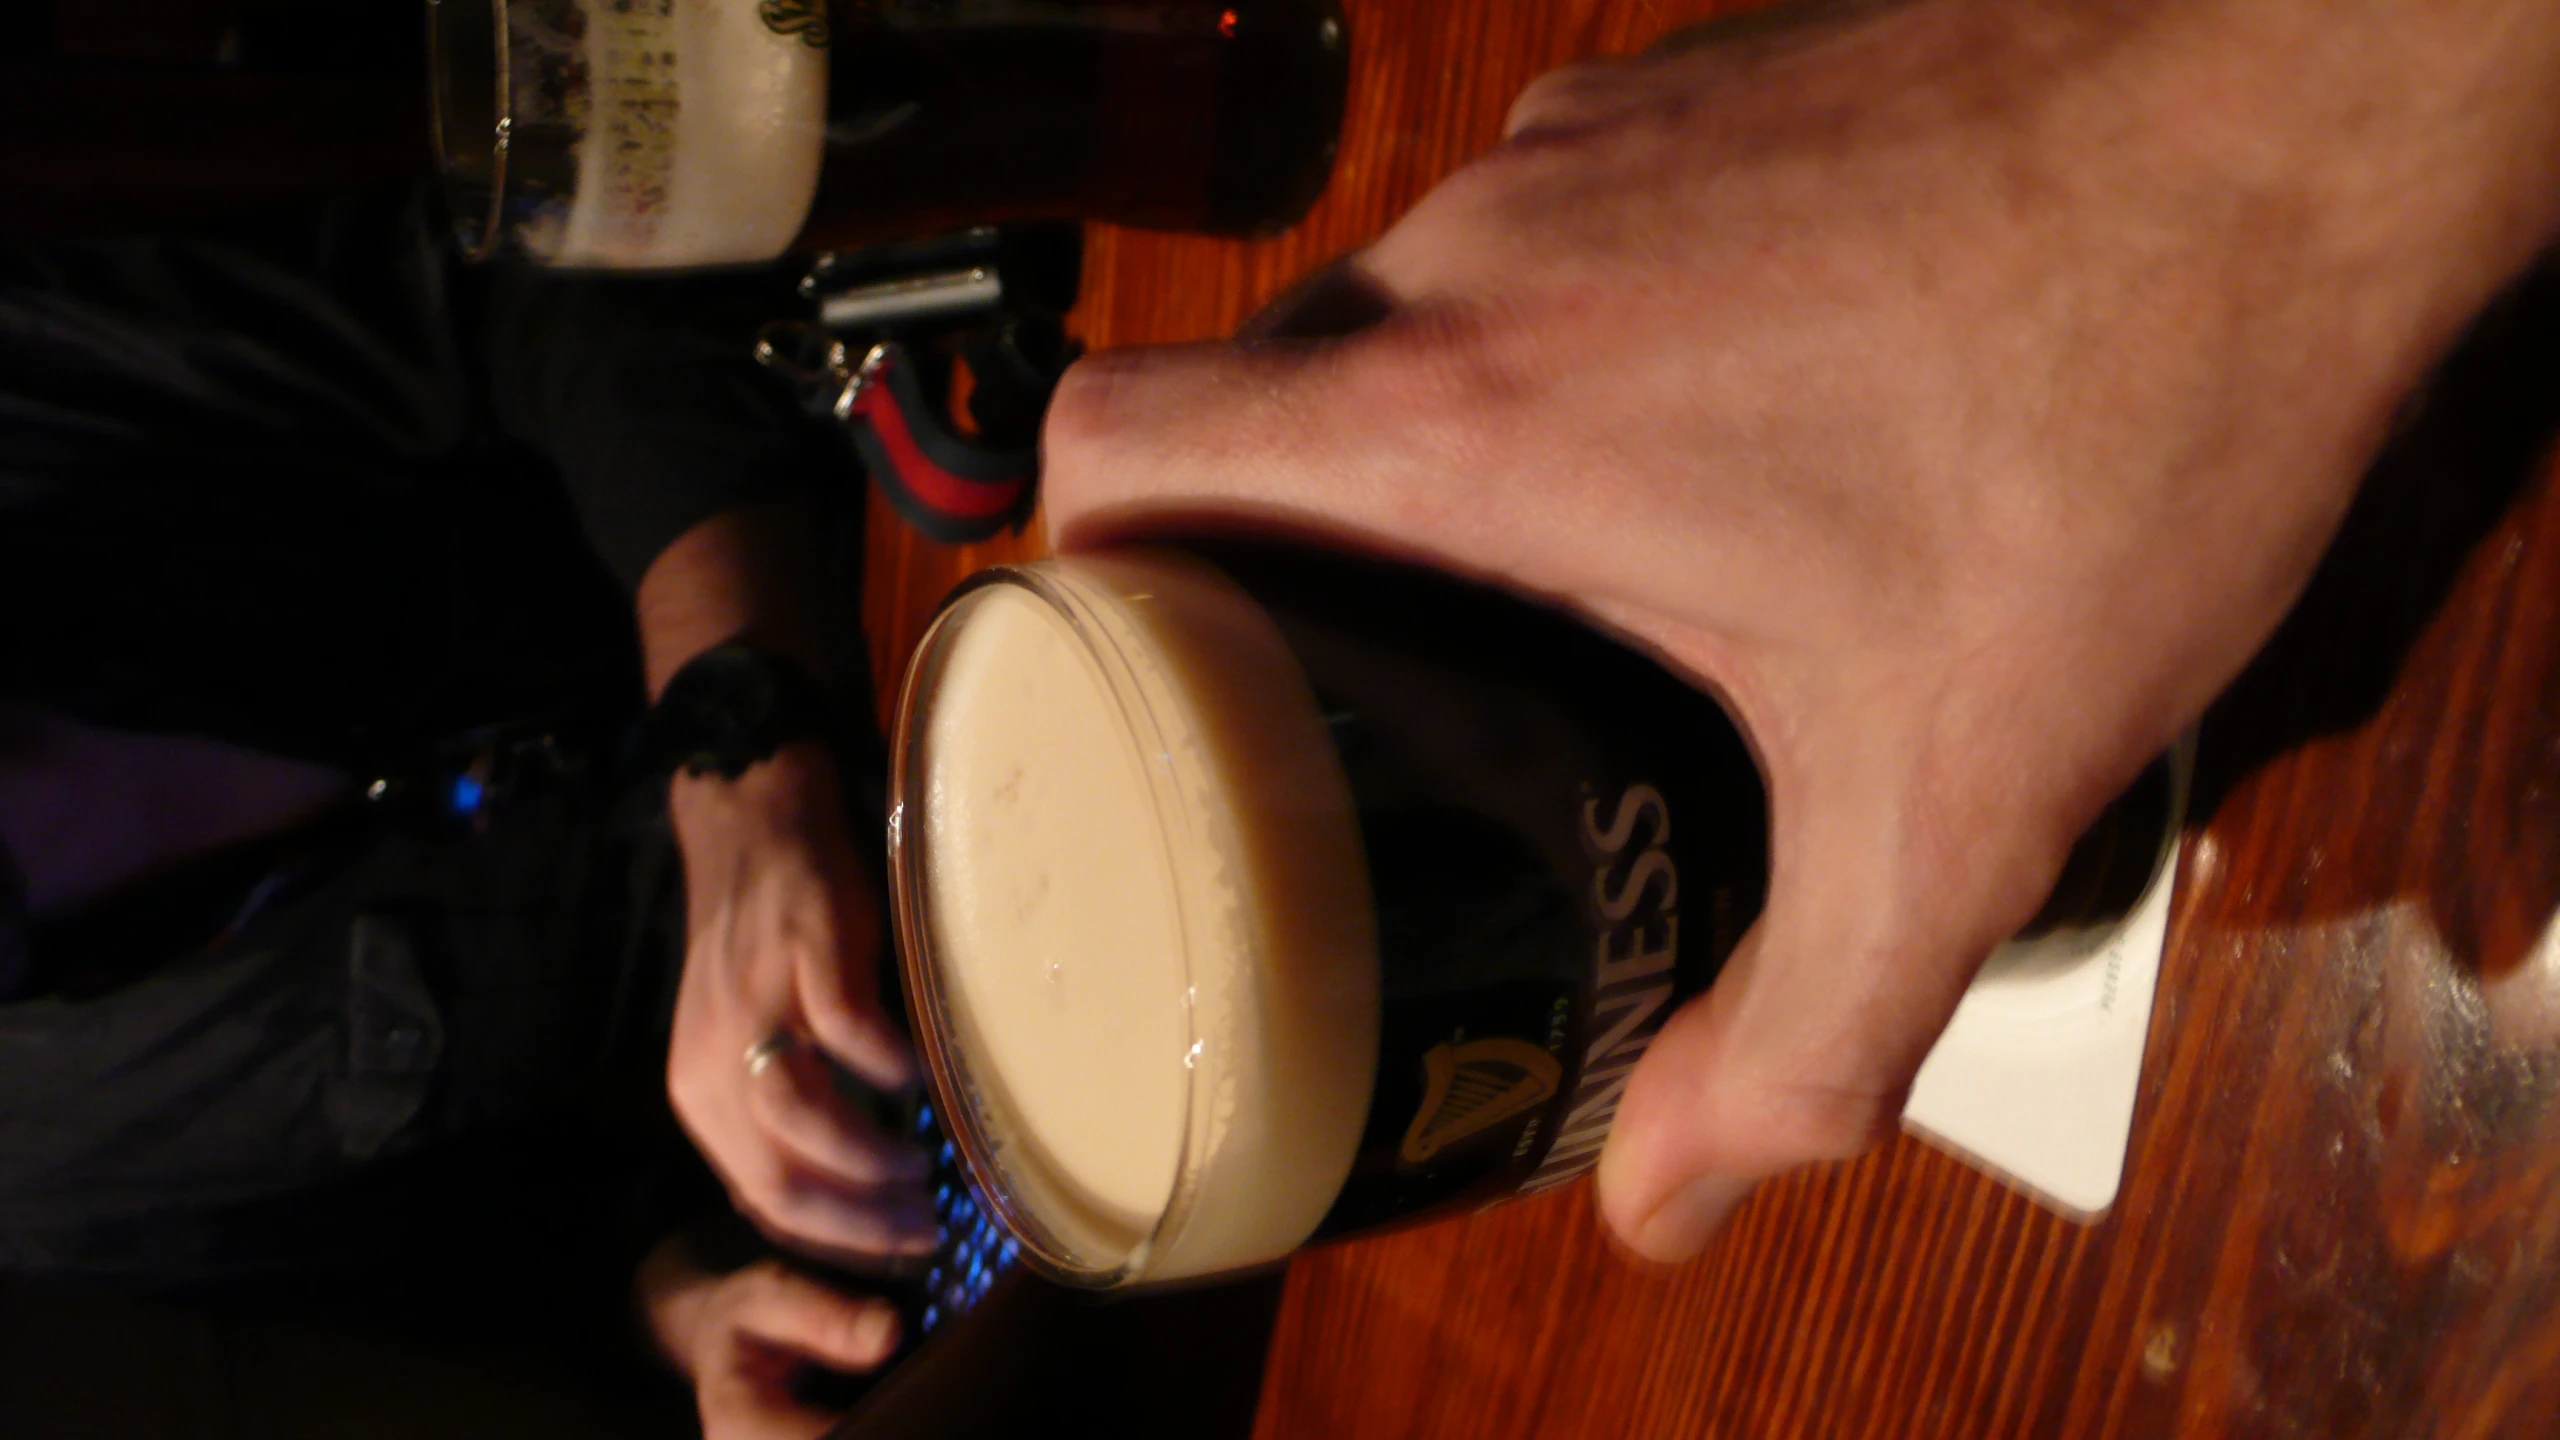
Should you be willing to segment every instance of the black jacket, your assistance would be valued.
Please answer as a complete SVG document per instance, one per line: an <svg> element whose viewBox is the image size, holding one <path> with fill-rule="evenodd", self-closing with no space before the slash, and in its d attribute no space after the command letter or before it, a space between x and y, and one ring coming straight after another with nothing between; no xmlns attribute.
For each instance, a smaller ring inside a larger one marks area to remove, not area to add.
<svg viewBox="0 0 2560 1440"><path fill-rule="evenodd" d="M183 875L63 933L33 932L36 986L0 1005L0 1270L156 1290L362 1282L449 1292L514 1252L590 1254L575 1283L599 1285L703 1179L687 1171L661 1096L664 1015L675 972L680 900L654 786L617 773L613 740L642 699L627 591L671 538L716 510L790 493L828 497L853 546L857 477L842 436L808 421L748 357L754 328L793 305L775 273L618 282L470 270L453 261L427 197L366 195L179 235L68 245L0 257L0 696L123 727L203 733L393 781L392 798L252 857L259 880L282 880L250 920L214 942L168 943L169 918L234 881ZM440 785L475 753L539 736L566 758L465 818L439 808Z"/></svg>

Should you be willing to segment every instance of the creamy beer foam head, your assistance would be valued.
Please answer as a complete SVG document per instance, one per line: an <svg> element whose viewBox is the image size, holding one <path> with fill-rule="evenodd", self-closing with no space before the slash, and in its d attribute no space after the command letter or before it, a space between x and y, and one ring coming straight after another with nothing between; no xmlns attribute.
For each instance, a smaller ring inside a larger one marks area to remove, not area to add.
<svg viewBox="0 0 2560 1440"><path fill-rule="evenodd" d="M590 6L587 43L593 109L580 151L577 196L555 264L631 267L669 267L762 261L782 253L800 228L815 192L822 155L827 79L824 47L807 44L803 32L779 32L763 23L756 0L674 0L667 6Z"/></svg>
<svg viewBox="0 0 2560 1440"><path fill-rule="evenodd" d="M927 1056L974 1161L1035 1254L1060 1274L1096 1283L1181 1278L1275 1259L1307 1239L1342 1186L1365 1123L1377 1055L1379 1002L1375 926L1352 801L1304 678L1268 618L1216 571L1190 557L1144 553L1028 566L964 594L935 624L901 699L894 866L901 935Z"/></svg>
<svg viewBox="0 0 2560 1440"><path fill-rule="evenodd" d="M506 7L509 122L518 154L506 183L513 206L544 197L516 221L523 249L545 263L571 267L674 268L764 261L782 253L801 229L815 194L824 148L828 75L824 10L815 0L654 0L629 6L589 0L572 8L516 0ZM575 179L552 195L523 173L543 147L563 144ZM500 203L483 189L475 202Z"/></svg>

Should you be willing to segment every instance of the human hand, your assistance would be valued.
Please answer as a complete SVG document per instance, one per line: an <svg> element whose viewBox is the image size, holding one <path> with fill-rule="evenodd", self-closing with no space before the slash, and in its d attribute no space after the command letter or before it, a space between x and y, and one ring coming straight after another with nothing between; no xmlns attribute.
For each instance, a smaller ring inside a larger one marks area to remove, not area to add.
<svg viewBox="0 0 2560 1440"><path fill-rule="evenodd" d="M1281 529L1483 577L1580 611L1716 690L1755 744L1773 802L1769 905L1711 992L1673 1017L1631 1080L1599 1173L1603 1213L1637 1250L1668 1259L1695 1252L1752 1182L1795 1164L1853 1154L1892 1131L1911 1077L1984 955L2035 912L2077 833L2236 673L2299 593L2400 402L2458 328L2555 228L2560 118L2538 77L2560 72L2560 11L2525 0L2338 8L2296 0L2067 7L1996 0L1932 1L1561 71L1520 97L1504 143L1454 175L1389 232L1230 343L1100 354L1070 371L1050 413L1045 460L1049 525L1060 548L1203 530Z"/></svg>
<svg viewBox="0 0 2560 1440"><path fill-rule="evenodd" d="M887 1300L847 1296L770 1258L723 1275L702 1268L680 1236L660 1244L642 1265L638 1285L644 1315L663 1353L693 1384L705 1440L816 1440L842 1418L805 1404L794 1391L798 1377L813 1366L844 1373L868 1372L888 1358L898 1342L898 1316Z"/></svg>
<svg viewBox="0 0 2560 1440"><path fill-rule="evenodd" d="M690 938L669 1047L668 1084L674 1109L745 1215L777 1242L836 1261L930 1249L936 1231L922 1186L929 1159L883 1130L838 1089L830 1062L885 1090L912 1083L915 1066L904 1042L878 1005L875 973L878 902L847 836L833 763L822 746L792 745L735 780L680 775L672 784L671 811L684 860Z"/></svg>

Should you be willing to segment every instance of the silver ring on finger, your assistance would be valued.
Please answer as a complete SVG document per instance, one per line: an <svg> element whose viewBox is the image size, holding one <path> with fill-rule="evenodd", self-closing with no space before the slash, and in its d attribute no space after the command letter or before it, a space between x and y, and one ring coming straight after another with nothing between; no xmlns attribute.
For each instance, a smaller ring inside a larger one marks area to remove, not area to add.
<svg viewBox="0 0 2560 1440"><path fill-rule="evenodd" d="M742 1058L750 1077L760 1076L775 1063L798 1050L800 1042L795 1034L787 1030L778 1030L746 1048Z"/></svg>

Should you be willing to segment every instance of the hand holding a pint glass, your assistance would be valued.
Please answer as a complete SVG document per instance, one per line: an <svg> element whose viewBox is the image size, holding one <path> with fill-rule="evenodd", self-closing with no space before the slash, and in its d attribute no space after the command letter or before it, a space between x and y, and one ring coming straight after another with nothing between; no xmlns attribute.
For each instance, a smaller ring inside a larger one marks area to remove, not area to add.
<svg viewBox="0 0 2560 1440"><path fill-rule="evenodd" d="M1448 180L1380 240L1280 304L1244 341L1096 355L1068 374L1045 436L1049 526L1063 552L1157 536L1276 532L1454 571L1555 603L1646 648L1719 697L1751 741L1770 794L1767 906L1710 991L1671 1019L1628 1083L1598 1176L1610 1226L1647 1256L1694 1254L1753 1182L1798 1164L1853 1155L1892 1132L1908 1082L1983 956L2034 914L2080 830L2242 667L2298 595L2400 404L2447 343L2560 223L2560 13L2526 0L2337 9L2301 0L2090 8L1931 0L1856 17L1766 23L1549 75L1518 99L1504 141Z"/></svg>

